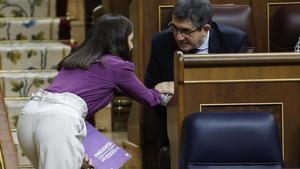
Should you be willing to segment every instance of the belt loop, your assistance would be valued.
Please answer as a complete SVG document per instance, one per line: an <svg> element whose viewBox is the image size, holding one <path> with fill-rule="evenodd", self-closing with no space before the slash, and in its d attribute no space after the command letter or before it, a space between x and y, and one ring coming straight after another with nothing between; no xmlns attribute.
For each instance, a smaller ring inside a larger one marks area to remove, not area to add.
<svg viewBox="0 0 300 169"><path fill-rule="evenodd" d="M31 93L31 97L28 99L31 100L37 95L35 93Z"/></svg>
<svg viewBox="0 0 300 169"><path fill-rule="evenodd" d="M42 92L42 101L41 99L40 105L44 103L46 96L47 98L47 93L46 92Z"/></svg>

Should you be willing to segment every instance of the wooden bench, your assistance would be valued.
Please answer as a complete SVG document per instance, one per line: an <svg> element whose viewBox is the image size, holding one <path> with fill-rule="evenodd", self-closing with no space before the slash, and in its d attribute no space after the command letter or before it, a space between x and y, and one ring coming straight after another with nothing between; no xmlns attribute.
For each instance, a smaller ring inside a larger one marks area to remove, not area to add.
<svg viewBox="0 0 300 169"><path fill-rule="evenodd" d="M261 53L227 54L193 55L185 55L181 52L176 52L174 58L174 71L175 93L168 107L167 120L168 130L168 134L170 142L171 158L171 169L178 169L179 151L182 121L188 114L201 111L210 112L271 112L278 121L283 148L285 167L290 168L300 168L300 146L299 142L300 138L300 103L300 53Z"/></svg>

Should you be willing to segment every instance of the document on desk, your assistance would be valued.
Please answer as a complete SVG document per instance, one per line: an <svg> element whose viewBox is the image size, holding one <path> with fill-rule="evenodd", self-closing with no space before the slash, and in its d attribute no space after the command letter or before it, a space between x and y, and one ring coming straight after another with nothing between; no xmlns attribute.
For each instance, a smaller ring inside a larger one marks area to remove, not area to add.
<svg viewBox="0 0 300 169"><path fill-rule="evenodd" d="M97 130L97 129L87 122L86 123L87 131L87 135L83 143L85 150L85 152L89 157L91 159L94 166L99 169L118 169L122 167L131 157L132 156L123 149L116 144L112 142L112 141Z"/></svg>

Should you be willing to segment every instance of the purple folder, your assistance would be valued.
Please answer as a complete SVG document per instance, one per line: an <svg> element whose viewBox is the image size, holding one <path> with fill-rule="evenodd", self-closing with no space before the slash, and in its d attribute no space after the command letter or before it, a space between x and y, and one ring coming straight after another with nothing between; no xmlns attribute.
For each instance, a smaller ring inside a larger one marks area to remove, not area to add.
<svg viewBox="0 0 300 169"><path fill-rule="evenodd" d="M97 129L87 122L86 121L87 131L87 135L83 143L85 150L85 152L89 157L92 161L93 165L98 169L118 169L122 167L124 163L126 163L131 157L131 155L124 150L98 131Z"/></svg>

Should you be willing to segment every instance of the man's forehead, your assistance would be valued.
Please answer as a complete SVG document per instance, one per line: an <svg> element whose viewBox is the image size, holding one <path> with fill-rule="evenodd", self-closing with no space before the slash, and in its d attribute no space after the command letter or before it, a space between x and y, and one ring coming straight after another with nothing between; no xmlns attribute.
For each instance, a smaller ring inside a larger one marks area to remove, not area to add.
<svg viewBox="0 0 300 169"><path fill-rule="evenodd" d="M187 29L191 28L193 28L196 26L188 19L179 19L173 16L172 17L172 25L173 23L176 27L181 28L189 28Z"/></svg>

